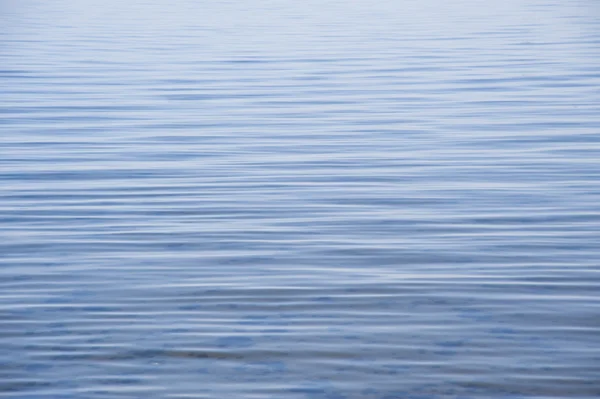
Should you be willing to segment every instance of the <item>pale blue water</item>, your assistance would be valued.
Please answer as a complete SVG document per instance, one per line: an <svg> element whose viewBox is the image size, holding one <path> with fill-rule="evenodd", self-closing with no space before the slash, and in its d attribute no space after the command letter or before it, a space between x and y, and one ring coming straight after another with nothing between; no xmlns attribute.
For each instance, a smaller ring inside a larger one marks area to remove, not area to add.
<svg viewBox="0 0 600 399"><path fill-rule="evenodd" d="M597 0L416 1L252 0L241 1L159 0L28 0L0 2L0 398L344 399L599 398L600 394L600 9Z"/></svg>

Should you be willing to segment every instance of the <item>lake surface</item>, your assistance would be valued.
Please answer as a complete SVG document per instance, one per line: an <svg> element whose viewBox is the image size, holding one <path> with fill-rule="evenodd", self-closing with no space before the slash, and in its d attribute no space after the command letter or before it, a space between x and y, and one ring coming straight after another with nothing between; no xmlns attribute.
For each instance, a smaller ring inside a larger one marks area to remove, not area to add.
<svg viewBox="0 0 600 399"><path fill-rule="evenodd" d="M418 1L257 0L237 1L96 0L1 1L0 10L0 398L343 399L600 398L600 6L596 0Z"/></svg>

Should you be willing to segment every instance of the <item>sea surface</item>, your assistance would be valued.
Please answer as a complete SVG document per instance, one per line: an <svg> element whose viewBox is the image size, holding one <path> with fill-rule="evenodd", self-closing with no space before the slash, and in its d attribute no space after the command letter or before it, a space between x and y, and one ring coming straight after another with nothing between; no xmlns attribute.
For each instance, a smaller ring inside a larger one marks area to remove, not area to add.
<svg viewBox="0 0 600 399"><path fill-rule="evenodd" d="M377 0L52 0L0 1L0 398L21 399L594 399L600 398L600 3L596 0Z"/></svg>

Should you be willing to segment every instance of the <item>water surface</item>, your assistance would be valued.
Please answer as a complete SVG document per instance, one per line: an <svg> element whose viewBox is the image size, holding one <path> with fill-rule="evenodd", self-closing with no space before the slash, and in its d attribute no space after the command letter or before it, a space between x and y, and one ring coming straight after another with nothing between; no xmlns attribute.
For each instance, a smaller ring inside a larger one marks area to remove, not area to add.
<svg viewBox="0 0 600 399"><path fill-rule="evenodd" d="M343 399L596 398L600 396L600 90L600 9L596 1L512 0L501 2L424 0L342 1L329 0L165 1L25 0L0 2L0 398L170 398Z"/></svg>

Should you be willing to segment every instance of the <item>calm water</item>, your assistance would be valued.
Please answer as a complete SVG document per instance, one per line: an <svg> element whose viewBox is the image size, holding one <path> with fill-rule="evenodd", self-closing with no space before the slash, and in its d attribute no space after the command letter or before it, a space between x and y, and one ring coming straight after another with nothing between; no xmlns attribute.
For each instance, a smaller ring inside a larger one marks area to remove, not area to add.
<svg viewBox="0 0 600 399"><path fill-rule="evenodd" d="M257 0L237 1L95 0L1 1L0 9L0 398L345 399L600 398L600 7L596 0L417 1Z"/></svg>

